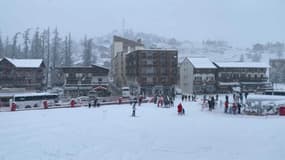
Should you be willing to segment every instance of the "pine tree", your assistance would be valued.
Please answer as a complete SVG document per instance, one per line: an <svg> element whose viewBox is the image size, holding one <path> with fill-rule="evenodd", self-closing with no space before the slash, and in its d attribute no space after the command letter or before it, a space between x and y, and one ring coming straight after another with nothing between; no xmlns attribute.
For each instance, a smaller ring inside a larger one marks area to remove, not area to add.
<svg viewBox="0 0 285 160"><path fill-rule="evenodd" d="M30 42L29 33L31 29L29 28L25 30L23 35L24 43L23 58L28 58L29 54L29 44Z"/></svg>
<svg viewBox="0 0 285 160"><path fill-rule="evenodd" d="M4 57L4 45L3 44L1 34L0 36L0 58Z"/></svg>
<svg viewBox="0 0 285 160"><path fill-rule="evenodd" d="M53 69L58 65L60 64L60 58L59 53L60 55L60 44L61 38L60 40L59 34L57 28L56 28L53 33L54 35L52 42L52 58L51 65Z"/></svg>
<svg viewBox="0 0 285 160"><path fill-rule="evenodd" d="M11 46L8 35L6 38L4 50L5 56L10 57L10 59L12 54L10 53L12 52L11 50Z"/></svg>
<svg viewBox="0 0 285 160"><path fill-rule="evenodd" d="M91 65L92 49L93 39L89 39L85 36L83 44L83 49L84 47L83 52L83 63L85 66L89 66Z"/></svg>
<svg viewBox="0 0 285 160"><path fill-rule="evenodd" d="M72 57L71 48L72 43L71 39L71 35L69 32L69 35L65 37L64 46L65 44L64 51L65 54L64 59L64 65L67 66L71 66L72 62L72 60L71 55Z"/></svg>
<svg viewBox="0 0 285 160"><path fill-rule="evenodd" d="M18 35L22 33L18 32L14 35L13 40L12 48L11 57L14 58L18 58L18 54L19 54L17 43Z"/></svg>
<svg viewBox="0 0 285 160"><path fill-rule="evenodd" d="M33 37L31 47L31 53L30 57L33 58L41 58L41 54L42 50L41 51L42 46L40 45L42 45L40 35L40 31L39 33L38 27Z"/></svg>

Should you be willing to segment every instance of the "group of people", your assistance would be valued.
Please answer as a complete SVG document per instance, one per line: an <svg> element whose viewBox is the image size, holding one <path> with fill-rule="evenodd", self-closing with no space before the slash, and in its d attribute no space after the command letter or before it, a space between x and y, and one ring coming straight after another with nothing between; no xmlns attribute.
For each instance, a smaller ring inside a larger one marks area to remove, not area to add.
<svg viewBox="0 0 285 160"><path fill-rule="evenodd" d="M243 99L243 94L241 93L234 93L233 96L233 101L231 106L229 102L229 97L227 94L225 97L224 112L227 113L237 114L241 114L241 108L243 103L244 103L243 101L244 97ZM247 99L247 95L249 94L245 93L245 100Z"/></svg>
<svg viewBox="0 0 285 160"><path fill-rule="evenodd" d="M230 102L229 97L228 95L225 95L224 108L224 113L237 114L241 114L242 103L243 105L244 101L244 98L246 101L248 93L247 95L247 93L244 94L242 93L233 93L232 102ZM214 110L219 103L221 108L223 106L223 102L221 99L219 102L219 95L213 96L209 96L208 100L206 97L206 95L204 95L203 100L202 109L206 108L208 107L210 112L211 111Z"/></svg>
<svg viewBox="0 0 285 160"><path fill-rule="evenodd" d="M209 108L209 112L210 111L214 110L219 98L219 97L217 94L214 98L214 96L209 96L208 100L205 94L203 97L203 101L202 108L203 109L207 107Z"/></svg>
<svg viewBox="0 0 285 160"><path fill-rule="evenodd" d="M93 101L93 107L99 107L100 105L100 103L99 103L97 98L96 97ZM90 99L88 102L88 107L91 108L92 104L91 105L92 101Z"/></svg>
<svg viewBox="0 0 285 160"><path fill-rule="evenodd" d="M192 94L194 95L182 95L181 98L182 102L185 101L196 101L196 95Z"/></svg>
<svg viewBox="0 0 285 160"><path fill-rule="evenodd" d="M167 95L162 96L164 95L156 95L154 98L154 104L157 104L157 107L172 107L174 106L174 102L172 101L174 101L174 97L171 97Z"/></svg>

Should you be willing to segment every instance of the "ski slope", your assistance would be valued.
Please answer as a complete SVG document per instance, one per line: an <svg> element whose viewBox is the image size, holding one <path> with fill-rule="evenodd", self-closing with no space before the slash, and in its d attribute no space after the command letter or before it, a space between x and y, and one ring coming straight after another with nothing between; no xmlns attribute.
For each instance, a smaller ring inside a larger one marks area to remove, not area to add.
<svg viewBox="0 0 285 160"><path fill-rule="evenodd" d="M266 160L270 159L281 160L285 159L285 117L273 116L263 117L259 117L240 115L226 115L218 111L210 112L206 110L202 111L199 103L193 102L184 102L183 104L186 109L186 116L178 116L176 112L176 107L170 108L158 108L153 104L143 104L137 108L137 117L131 117L132 107L128 104L121 105L103 106L99 108L73 108L11 112L0 112L0 160L17 160L21 159L34 160L133 160L156 160L160 159L167 160L184 160L188 159L203 160L213 159L222 160L234 160L238 159L247 160ZM175 106L180 101L176 100Z"/></svg>

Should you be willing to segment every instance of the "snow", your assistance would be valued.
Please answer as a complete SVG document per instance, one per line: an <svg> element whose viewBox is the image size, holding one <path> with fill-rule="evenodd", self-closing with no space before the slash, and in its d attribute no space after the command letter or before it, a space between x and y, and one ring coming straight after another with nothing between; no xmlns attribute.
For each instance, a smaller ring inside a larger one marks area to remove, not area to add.
<svg viewBox="0 0 285 160"><path fill-rule="evenodd" d="M201 68L199 69L204 68L208 68L212 69L210 68L216 69L216 66L207 58L189 58L189 60L192 64L194 67L195 68Z"/></svg>
<svg viewBox="0 0 285 160"><path fill-rule="evenodd" d="M216 63L219 67L224 68L270 68L269 64L260 62L215 62L215 65Z"/></svg>
<svg viewBox="0 0 285 160"><path fill-rule="evenodd" d="M90 160L112 160L116 159L131 160L157 159L172 160L178 160L193 159L197 160L216 159L223 160L234 159L251 160L253 159L264 160L272 159L277 160L283 160L285 156L285 130L284 123L285 117L275 116L268 116L260 117L240 115L234 115L224 114L218 111L210 112L206 110L201 111L201 105L196 102L182 102L186 110L186 116L178 116L176 112L176 107L170 108L158 108L153 104L144 104L136 109L137 117L130 117L132 108L129 104L104 106L90 109L85 107L79 108L51 109L47 110L8 112L0 112L0 160L16 160L20 159L39 160L75 160L79 159ZM175 102L176 106L180 101L180 99Z"/></svg>
<svg viewBox="0 0 285 160"><path fill-rule="evenodd" d="M41 59L15 59L5 58L18 68L36 68L40 67L41 63L42 65L43 60Z"/></svg>

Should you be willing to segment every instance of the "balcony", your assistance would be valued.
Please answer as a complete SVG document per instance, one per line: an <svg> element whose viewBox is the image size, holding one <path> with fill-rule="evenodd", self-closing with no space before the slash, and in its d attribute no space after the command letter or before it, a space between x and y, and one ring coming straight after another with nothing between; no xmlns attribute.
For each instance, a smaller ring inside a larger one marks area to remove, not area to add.
<svg viewBox="0 0 285 160"><path fill-rule="evenodd" d="M201 80L194 80L193 83L195 85L213 85L217 82L214 80L207 80L209 81Z"/></svg>
<svg viewBox="0 0 285 160"><path fill-rule="evenodd" d="M240 78L226 77L221 77L220 76L219 81L228 82L264 82L268 80L268 77L264 77L260 78L261 77L257 78L250 78L244 77Z"/></svg>

